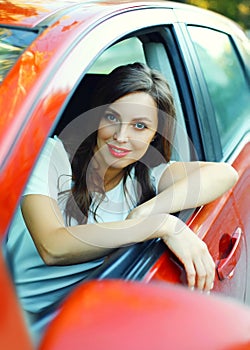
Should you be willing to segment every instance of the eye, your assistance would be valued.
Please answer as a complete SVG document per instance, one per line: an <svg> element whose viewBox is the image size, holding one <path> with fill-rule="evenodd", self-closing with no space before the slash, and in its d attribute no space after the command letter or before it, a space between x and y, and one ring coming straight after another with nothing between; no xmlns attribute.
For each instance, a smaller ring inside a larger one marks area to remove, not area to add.
<svg viewBox="0 0 250 350"><path fill-rule="evenodd" d="M142 130L147 128L146 124L142 122L136 122L134 125L135 128L139 130Z"/></svg>
<svg viewBox="0 0 250 350"><path fill-rule="evenodd" d="M109 113L105 114L104 118L108 121L113 123L117 123L118 122L118 118L113 114L112 113Z"/></svg>

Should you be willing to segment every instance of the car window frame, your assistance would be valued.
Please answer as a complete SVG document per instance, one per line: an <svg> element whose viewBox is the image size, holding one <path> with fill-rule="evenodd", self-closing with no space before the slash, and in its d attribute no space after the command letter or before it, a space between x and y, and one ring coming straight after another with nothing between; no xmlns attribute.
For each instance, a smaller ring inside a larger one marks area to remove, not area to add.
<svg viewBox="0 0 250 350"><path fill-rule="evenodd" d="M189 107L193 104L190 101L190 94L187 90L187 83L184 77L185 75L177 49L174 40L174 31L172 25L163 25L161 26L143 28L132 32L113 43L101 53L85 73L83 77L79 81L67 104L61 114L59 122L56 126L53 135L59 130L64 130L58 125L64 118L64 114L65 110L69 114L67 110L70 105L72 98L74 101L74 95L86 75L100 75L107 74L110 70L110 66L108 72L104 72L98 61L102 61L102 56L111 48L113 50L114 46L119 45L124 41L133 38L140 40L144 51L144 59L139 61L146 63L152 68L156 69L164 75L168 81L173 94L176 105L177 122L176 129L177 138L175 140L177 148L173 150L173 156L172 160L179 160L186 161L195 160L199 157L193 147L192 142L190 142L189 134L186 123L187 115L187 109L191 115L193 108ZM115 68L119 64L115 53L114 61L118 64L112 68ZM129 57L128 63L134 62L136 59L136 55L134 60ZM179 82L176 75L177 71L181 81ZM196 128L192 128L194 134L197 129ZM96 66L100 70L94 70ZM175 53L173 58L172 49ZM124 64L123 57L121 64ZM61 123L65 126L66 126L66 123ZM181 85L183 89L179 89ZM183 91L185 96L183 99ZM188 104L187 108L184 107ZM153 50L147 50L151 48Z"/></svg>
<svg viewBox="0 0 250 350"><path fill-rule="evenodd" d="M223 156L221 144L213 107L207 87L206 83L195 48L188 31L188 23L180 23L180 25L177 29L178 33L177 34L181 49L181 54L187 68L187 73L191 91L195 107L196 124L199 129L201 137L201 143L200 147L202 147L204 156L201 160L212 161L220 161ZM196 148L197 140L193 138L192 140Z"/></svg>
<svg viewBox="0 0 250 350"><path fill-rule="evenodd" d="M125 247L119 248L110 254L109 258L105 260L103 264L91 273L86 280L112 278L122 278L128 280L142 280L147 274L150 269L163 253L166 252L166 245L159 239L152 240L135 244ZM198 133L196 135L197 127L195 120L195 111L191 97L189 83L185 69L185 62L183 62L178 44L175 24L165 24L154 27L146 27L130 33L123 37L118 39L117 42L132 36L141 36L145 30L145 35L151 34L159 36L166 51L166 55L170 60L171 67L177 87L183 113L185 118L185 122L190 118L193 122L192 134L196 139L196 147L193 151L193 160L202 158L202 152L200 147L197 151L197 146L200 142ZM189 209L176 214L181 220L186 221L190 218L194 211L193 209ZM175 263L181 265L177 258L173 256L170 251L168 251ZM154 66L154 68L161 70L162 66ZM85 74L89 72L89 70L85 70ZM150 62L150 66L152 67L152 62ZM145 56L146 60L149 58Z"/></svg>
<svg viewBox="0 0 250 350"><path fill-rule="evenodd" d="M121 37L125 36L133 31L145 28L162 25L176 21L173 9L157 6L148 8L143 6L117 11L112 11L101 18L94 19L91 26L83 21L75 29L67 39L67 48L59 46L57 52L49 57L41 70L42 74L30 80L26 90L26 94L31 94L32 98L26 99L24 104L19 101L13 107L11 120L18 120L10 136L4 138L1 151L1 171L5 174L12 172L13 164L20 162L27 164L27 170L13 192L12 200L0 228L4 235L7 231L21 197L21 195L39 156L47 140L55 128L65 106L71 97L77 85L96 57L109 46ZM54 25L45 30L27 49L31 50L43 47L43 42L58 40L58 27ZM32 148L34 151L32 157L26 157L28 143L33 142ZM19 87L14 80L13 87L13 95L17 94ZM23 148L24 159L20 160L19 149ZM60 95L59 99L51 98L57 91ZM43 127L43 136L39 125L39 119ZM8 82L4 80L2 86L2 90ZM60 31L62 37L66 36L65 31ZM29 135L22 130L30 129ZM2 201L6 200L7 195L2 197ZM13 179L8 179L9 183L13 183ZM109 29L116 27L116 32ZM101 35L105 40L99 41ZM92 49L86 50L86 46ZM79 65L73 65L77 61ZM74 70L68 68L74 66ZM4 176L2 181L6 181ZM15 65L14 70L18 68Z"/></svg>

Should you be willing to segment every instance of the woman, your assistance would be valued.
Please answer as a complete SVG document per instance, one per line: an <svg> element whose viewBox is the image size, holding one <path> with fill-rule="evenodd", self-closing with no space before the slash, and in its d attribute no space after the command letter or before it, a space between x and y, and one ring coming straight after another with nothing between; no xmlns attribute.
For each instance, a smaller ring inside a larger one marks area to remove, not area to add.
<svg viewBox="0 0 250 350"><path fill-rule="evenodd" d="M117 247L158 237L162 238L165 243L182 262L186 270L189 287L207 291L212 290L215 271L215 265L204 242L199 239L181 219L171 214L181 210L198 206L212 201L233 186L237 179L237 173L230 165L222 163L190 162L178 162L170 163L171 147L174 130L175 111L172 97L167 82L158 72L151 70L143 64L137 63L120 67L109 74L94 96L93 112L88 121L90 126L80 146L73 152L65 140L65 147L59 139L49 139L25 191L20 209L9 232L5 247L5 252L11 268L20 300L29 320L35 328L39 319L50 313L52 305L56 305L94 268L102 263L104 257ZM78 128L82 134L84 129Z"/></svg>

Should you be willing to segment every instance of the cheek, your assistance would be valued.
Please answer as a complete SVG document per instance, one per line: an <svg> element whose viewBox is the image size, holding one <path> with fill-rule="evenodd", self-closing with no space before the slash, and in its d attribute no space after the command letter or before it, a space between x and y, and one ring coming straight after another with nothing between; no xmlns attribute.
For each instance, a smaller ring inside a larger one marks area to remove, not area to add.
<svg viewBox="0 0 250 350"><path fill-rule="evenodd" d="M135 150L138 158L142 157L148 150L151 144L151 142L155 134L155 132L154 131L150 131L146 134L137 136L137 140L134 140L133 145L134 152Z"/></svg>
<svg viewBox="0 0 250 350"><path fill-rule="evenodd" d="M144 154L147 150L150 144L151 138L144 138L142 139L138 139L133 141L133 146L134 150L138 151L139 152Z"/></svg>
<svg viewBox="0 0 250 350"><path fill-rule="evenodd" d="M101 139L105 140L111 138L114 133L114 131L112 127L110 126L103 126L105 127L100 127L98 131L97 136L100 140Z"/></svg>
<svg viewBox="0 0 250 350"><path fill-rule="evenodd" d="M138 145L140 145L140 147L144 147L145 148L149 147L150 144L155 135L155 131L151 130L147 130L147 132L143 132L141 133L137 132L137 138L134 139L137 139Z"/></svg>

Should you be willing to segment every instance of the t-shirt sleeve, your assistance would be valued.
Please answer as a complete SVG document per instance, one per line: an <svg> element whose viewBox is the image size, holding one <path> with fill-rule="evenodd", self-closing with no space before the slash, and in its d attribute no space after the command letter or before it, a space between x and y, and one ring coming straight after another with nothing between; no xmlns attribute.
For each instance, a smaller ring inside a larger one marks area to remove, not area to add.
<svg viewBox="0 0 250 350"><path fill-rule="evenodd" d="M158 193L158 187L161 177L168 166L173 163L172 161L168 163L163 163L155 167L150 170L150 174L151 182L155 189L157 195Z"/></svg>
<svg viewBox="0 0 250 350"><path fill-rule="evenodd" d="M67 154L61 141L57 138L49 138L43 149L41 153L26 187L23 195L34 194L38 194L45 195L57 200L59 192L70 189L71 183L71 168L69 160Z"/></svg>

